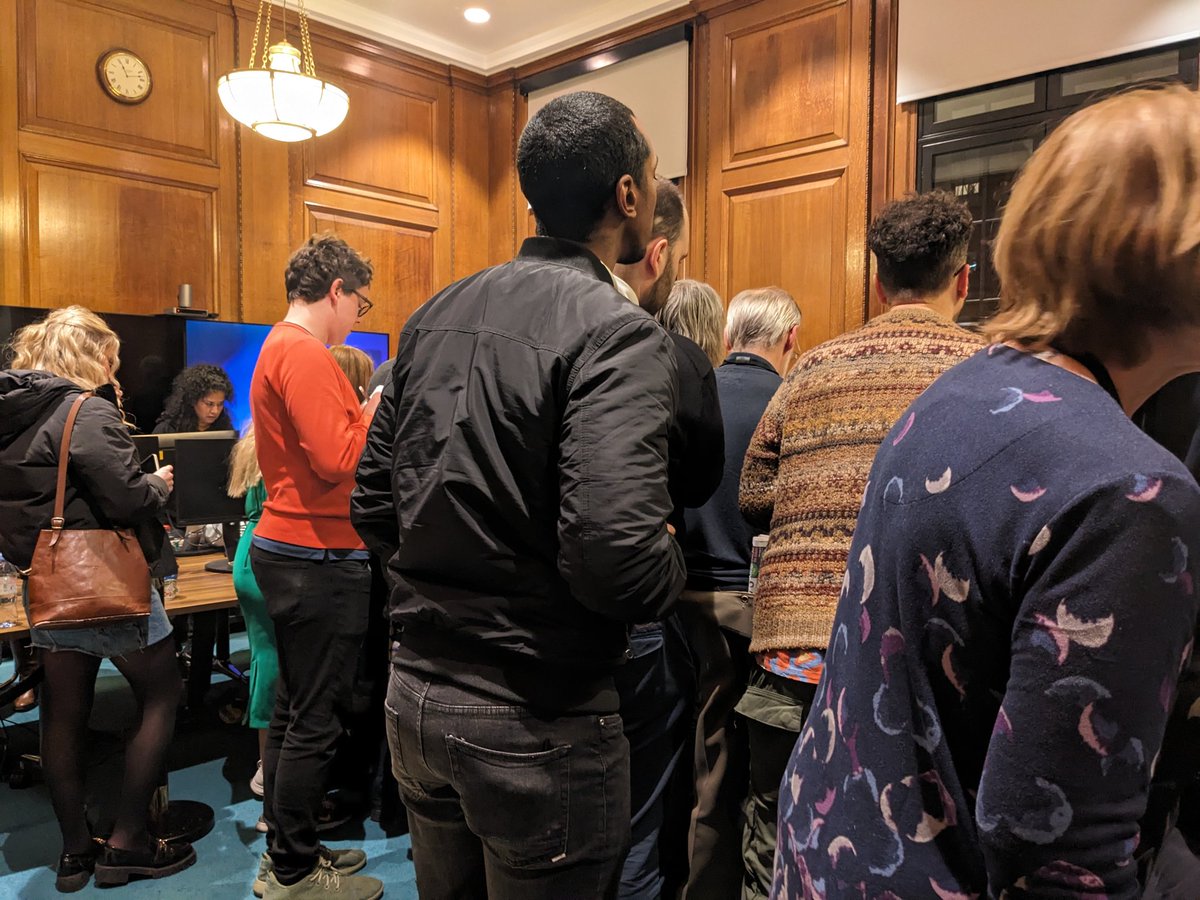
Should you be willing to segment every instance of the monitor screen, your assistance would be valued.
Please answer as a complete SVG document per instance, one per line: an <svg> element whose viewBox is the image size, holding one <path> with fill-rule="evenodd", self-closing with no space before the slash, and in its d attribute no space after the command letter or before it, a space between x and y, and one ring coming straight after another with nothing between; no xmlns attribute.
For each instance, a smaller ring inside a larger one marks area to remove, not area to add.
<svg viewBox="0 0 1200 900"><path fill-rule="evenodd" d="M154 465L173 464L175 485L167 506L175 525L217 524L236 521L244 517L244 499L228 497L229 458L237 439L236 432L218 432L168 434L156 435L138 439L139 452L151 449L150 440L158 446Z"/></svg>
<svg viewBox="0 0 1200 900"><path fill-rule="evenodd" d="M226 403L233 425L242 434L250 423L249 391L254 368L262 346L272 326L260 324L223 322L211 320L196 320L186 322L186 366L207 362L222 367L229 376L234 388L234 397ZM386 333L366 332L352 332L345 343L365 351L377 367L389 357L389 338Z"/></svg>

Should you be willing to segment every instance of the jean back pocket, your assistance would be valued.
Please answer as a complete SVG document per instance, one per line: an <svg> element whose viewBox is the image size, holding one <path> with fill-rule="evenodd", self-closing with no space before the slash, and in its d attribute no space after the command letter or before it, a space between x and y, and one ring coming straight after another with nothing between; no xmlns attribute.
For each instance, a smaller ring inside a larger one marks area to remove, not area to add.
<svg viewBox="0 0 1200 900"><path fill-rule="evenodd" d="M482 747L448 733L445 738L455 788L459 794L467 825L506 865L518 868L544 867L561 862L567 853L570 798L570 744L534 752L510 752Z"/></svg>

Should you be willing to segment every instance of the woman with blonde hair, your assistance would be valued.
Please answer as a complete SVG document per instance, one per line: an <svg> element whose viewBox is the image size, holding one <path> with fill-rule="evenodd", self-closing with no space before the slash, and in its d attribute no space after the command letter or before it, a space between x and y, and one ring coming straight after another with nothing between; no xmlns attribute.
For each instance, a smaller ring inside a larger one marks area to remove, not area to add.
<svg viewBox="0 0 1200 900"><path fill-rule="evenodd" d="M158 588L151 588L149 616L144 620L66 629L31 628L32 645L40 649L43 672L41 727L42 767L63 838L55 886L62 892L81 890L94 871L97 884L124 884L132 876L162 877L180 871L196 861L191 845L153 840L147 830L147 815L173 731L181 685L170 627ZM170 465L147 476L139 466L137 452L119 407L119 340L100 317L78 305L54 311L14 334L12 367L0 373L0 524L0 552L24 571L29 569L39 532L50 525L56 494L56 469L68 412L82 392L93 394L81 404L70 441L64 511L65 529L134 528L149 567L159 560L164 533L157 520L174 482ZM91 837L85 809L86 733L100 661L109 658L133 688L140 716L126 748L123 780L112 835L102 845Z"/></svg>
<svg viewBox="0 0 1200 900"><path fill-rule="evenodd" d="M654 317L668 330L689 338L702 348L714 367L720 366L724 359L723 333L725 322L725 308L717 291L706 283L688 279L675 281L667 302Z"/></svg>
<svg viewBox="0 0 1200 900"><path fill-rule="evenodd" d="M1196 615L1200 488L1179 461L1132 425L1129 416L1174 376L1200 369L1200 96L1181 87L1127 92L1077 112L1052 133L1017 178L998 236L995 260L1002 284L1001 310L988 329L997 342L944 374L902 415L875 458L854 537L820 686L783 780L773 891L778 896L823 896L817 885L845 884L868 896L1140 896L1194 896L1195 880L1180 892L1162 885L1164 850L1165 821L1142 821L1154 769L1176 789L1195 780L1195 751L1162 744L1170 712L1184 720L1195 693L1176 699L1178 677L1190 659Z"/></svg>

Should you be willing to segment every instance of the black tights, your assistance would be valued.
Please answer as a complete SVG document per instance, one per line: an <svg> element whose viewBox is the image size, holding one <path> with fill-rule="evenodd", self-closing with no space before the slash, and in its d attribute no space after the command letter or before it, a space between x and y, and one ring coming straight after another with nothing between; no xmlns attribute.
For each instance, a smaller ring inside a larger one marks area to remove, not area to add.
<svg viewBox="0 0 1200 900"><path fill-rule="evenodd" d="M42 651L45 676L41 701L41 750L43 771L62 833L64 853L85 853L91 845L85 813L86 730L93 703L99 658L70 650ZM112 661L133 689L139 713L138 723L126 747L123 784L110 845L124 849L138 849L147 843L146 822L150 800L160 780L166 748L172 737L181 684L176 662L174 642L169 639Z"/></svg>

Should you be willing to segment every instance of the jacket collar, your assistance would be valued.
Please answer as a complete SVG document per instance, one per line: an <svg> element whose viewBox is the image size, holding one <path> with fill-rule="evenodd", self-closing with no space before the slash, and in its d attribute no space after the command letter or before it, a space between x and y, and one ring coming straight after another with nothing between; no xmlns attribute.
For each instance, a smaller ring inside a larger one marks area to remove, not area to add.
<svg viewBox="0 0 1200 900"><path fill-rule="evenodd" d="M733 365L747 365L766 370L774 374L778 375L777 370L764 358L758 355L745 351L734 351L729 354L722 364L722 366Z"/></svg>
<svg viewBox="0 0 1200 900"><path fill-rule="evenodd" d="M549 237L531 237L524 240L517 258L540 260L577 269L585 274L589 274L604 283L614 285L613 276L603 262L582 244L572 241Z"/></svg>

